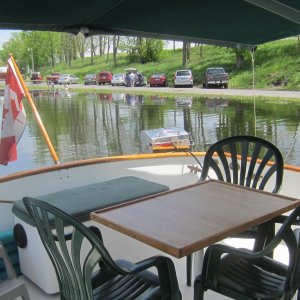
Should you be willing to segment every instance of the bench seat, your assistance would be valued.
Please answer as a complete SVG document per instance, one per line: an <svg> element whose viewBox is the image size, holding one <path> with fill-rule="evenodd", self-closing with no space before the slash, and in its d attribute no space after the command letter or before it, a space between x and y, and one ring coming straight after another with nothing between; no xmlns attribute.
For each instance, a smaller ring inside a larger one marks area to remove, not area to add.
<svg viewBox="0 0 300 300"><path fill-rule="evenodd" d="M81 222L88 221L90 218L90 212L96 210L106 207L111 206L150 195L170 190L168 186L146 180L132 176L127 176L106 181L64 190L49 194L36 197L55 206L71 215ZM34 225L24 205L23 200L19 200L14 202L12 210L15 215L22 220L31 225Z"/></svg>

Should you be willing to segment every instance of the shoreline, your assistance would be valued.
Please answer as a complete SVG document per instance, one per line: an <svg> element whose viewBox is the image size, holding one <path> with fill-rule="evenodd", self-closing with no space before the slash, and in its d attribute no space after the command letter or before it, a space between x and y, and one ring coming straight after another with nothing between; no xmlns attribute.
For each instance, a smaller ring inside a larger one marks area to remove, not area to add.
<svg viewBox="0 0 300 300"><path fill-rule="evenodd" d="M192 96L196 95L201 96L220 96L237 97L235 96L244 97L264 97L292 99L300 99L300 91L280 90L272 90L250 89L224 89L204 88L197 86L192 87L194 88L178 87L151 87L147 86L139 87L130 87L105 85L101 86L97 85L71 84L73 85L67 86L67 90L77 91L82 92L88 91L92 92L115 93L129 93L138 94L140 93L156 95L156 94L161 95L188 95ZM26 83L29 90L65 90L64 86L59 85L49 86L45 83L39 84ZM4 89L4 85L0 84L0 90Z"/></svg>

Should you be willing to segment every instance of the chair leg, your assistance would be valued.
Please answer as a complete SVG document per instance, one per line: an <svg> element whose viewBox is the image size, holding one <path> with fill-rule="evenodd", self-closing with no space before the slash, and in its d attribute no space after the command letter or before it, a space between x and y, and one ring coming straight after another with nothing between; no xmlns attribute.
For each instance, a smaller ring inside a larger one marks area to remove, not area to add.
<svg viewBox="0 0 300 300"><path fill-rule="evenodd" d="M194 300L203 300L204 298L204 294L205 290L202 284L202 276L200 275L198 275L195 280L194 285Z"/></svg>
<svg viewBox="0 0 300 300"><path fill-rule="evenodd" d="M187 286L191 286L192 284L192 254L186 257L186 268L187 282Z"/></svg>
<svg viewBox="0 0 300 300"><path fill-rule="evenodd" d="M3 295L2 292L0 298L3 300L14 299L18 297L22 297L23 300L30 300L29 294L27 288L25 284L24 283L18 285L12 284L11 288L8 290L3 292L5 293Z"/></svg>

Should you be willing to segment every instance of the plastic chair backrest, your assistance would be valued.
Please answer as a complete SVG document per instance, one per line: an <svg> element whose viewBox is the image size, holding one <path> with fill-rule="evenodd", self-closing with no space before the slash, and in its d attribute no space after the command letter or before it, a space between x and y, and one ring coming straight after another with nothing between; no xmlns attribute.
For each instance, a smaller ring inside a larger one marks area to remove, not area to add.
<svg viewBox="0 0 300 300"><path fill-rule="evenodd" d="M295 224L299 222L300 214L300 205L288 216L280 227L278 231L271 241L266 245L262 251L262 255L268 256L276 247L284 241L288 249L289 253L289 260L287 276L286 281L286 285L285 290L296 289L300 288L300 228L295 229Z"/></svg>
<svg viewBox="0 0 300 300"><path fill-rule="evenodd" d="M278 148L271 143L258 137L250 136L233 136L219 141L211 146L206 153L204 160L200 181L205 180L208 176L209 168L213 168L218 180L224 181L248 187L264 190L267 186L268 183L272 185L271 192L276 193L280 190L283 178L283 158ZM274 177L274 184L269 180Z"/></svg>
<svg viewBox="0 0 300 300"><path fill-rule="evenodd" d="M26 197L23 200L27 209L34 220L41 239L54 266L59 283L60 291L61 295L67 299L79 299L84 300L89 299L93 299L92 280L92 274L96 265L103 265L111 271L111 274L122 274L123 272L115 263L102 243L93 232L70 216L59 209L37 199ZM70 236L72 232L71 239L67 244L66 235ZM89 251L82 250L88 246Z"/></svg>

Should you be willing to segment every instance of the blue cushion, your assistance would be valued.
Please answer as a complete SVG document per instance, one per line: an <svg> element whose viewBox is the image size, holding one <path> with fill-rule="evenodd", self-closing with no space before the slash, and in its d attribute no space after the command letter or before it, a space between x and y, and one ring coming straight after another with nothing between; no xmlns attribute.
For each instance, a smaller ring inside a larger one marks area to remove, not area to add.
<svg viewBox="0 0 300 300"><path fill-rule="evenodd" d="M132 176L127 176L115 179L65 190L37 197L38 198L55 206L71 215L81 222L89 220L90 212L95 210L129 201L153 194L163 192L169 190L168 186L146 180ZM34 226L33 220L30 217L24 205L23 200L15 201L12 210L14 214L24 221Z"/></svg>

